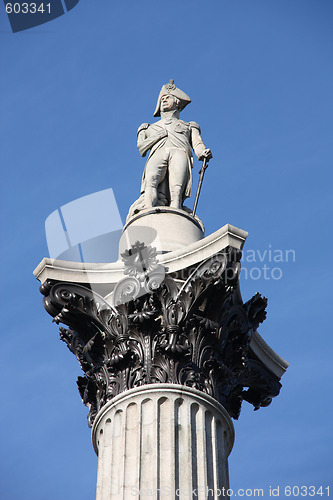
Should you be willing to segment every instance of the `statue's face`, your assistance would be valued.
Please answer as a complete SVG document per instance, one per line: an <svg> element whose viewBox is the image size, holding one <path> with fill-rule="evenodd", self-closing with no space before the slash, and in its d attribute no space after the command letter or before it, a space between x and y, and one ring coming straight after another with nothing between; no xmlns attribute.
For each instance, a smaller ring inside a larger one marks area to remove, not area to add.
<svg viewBox="0 0 333 500"><path fill-rule="evenodd" d="M169 94L168 94L161 96L161 103L160 107L162 112L165 111L169 111L175 109L177 109L176 100L177 99L173 96Z"/></svg>

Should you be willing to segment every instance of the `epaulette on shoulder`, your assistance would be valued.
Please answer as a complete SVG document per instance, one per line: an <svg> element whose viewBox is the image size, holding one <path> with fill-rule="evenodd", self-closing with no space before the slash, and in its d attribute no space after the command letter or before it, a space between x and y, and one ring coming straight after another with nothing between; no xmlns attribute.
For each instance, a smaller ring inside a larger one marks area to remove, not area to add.
<svg viewBox="0 0 333 500"><path fill-rule="evenodd" d="M201 132L200 127L201 126L197 125L199 124L193 121L190 121L189 124L191 128L196 128L199 132L199 133Z"/></svg>
<svg viewBox="0 0 333 500"><path fill-rule="evenodd" d="M142 123L138 129L137 134L138 135L142 130L146 130L149 126L149 123L143 123L143 125Z"/></svg>

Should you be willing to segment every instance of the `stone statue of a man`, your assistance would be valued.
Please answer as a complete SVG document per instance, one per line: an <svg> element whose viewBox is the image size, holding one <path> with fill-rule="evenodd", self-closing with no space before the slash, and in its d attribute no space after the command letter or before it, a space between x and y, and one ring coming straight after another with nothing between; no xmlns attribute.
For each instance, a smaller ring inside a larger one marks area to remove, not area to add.
<svg viewBox="0 0 333 500"><path fill-rule="evenodd" d="M172 79L168 84L163 85L159 95L154 116L162 118L153 124L144 123L139 127L137 146L141 155L144 156L150 151L144 170L141 189L141 197L132 205L129 215L130 216L141 210L157 206L168 206L182 210L184 200L191 195L192 181L192 167L193 163L192 148L199 160L212 158L211 152L204 144L201 137L199 125L192 121L188 123L179 119L179 114L191 101L190 97L175 86Z"/></svg>

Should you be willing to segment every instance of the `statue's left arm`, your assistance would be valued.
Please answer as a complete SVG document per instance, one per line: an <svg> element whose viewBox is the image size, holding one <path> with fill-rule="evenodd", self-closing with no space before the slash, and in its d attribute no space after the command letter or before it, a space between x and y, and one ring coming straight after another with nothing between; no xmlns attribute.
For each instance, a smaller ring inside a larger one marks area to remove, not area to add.
<svg viewBox="0 0 333 500"><path fill-rule="evenodd" d="M189 122L189 123L191 130L191 137L192 147L195 153L199 160L203 160L205 158L209 159L212 158L212 154L210 149L206 147L201 137L201 133L199 125L195 122L191 121L193 122Z"/></svg>

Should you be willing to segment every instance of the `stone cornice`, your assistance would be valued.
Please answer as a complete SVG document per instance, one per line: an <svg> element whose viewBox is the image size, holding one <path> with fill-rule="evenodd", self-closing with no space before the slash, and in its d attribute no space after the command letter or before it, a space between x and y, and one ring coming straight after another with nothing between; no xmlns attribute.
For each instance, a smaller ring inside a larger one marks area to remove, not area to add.
<svg viewBox="0 0 333 500"><path fill-rule="evenodd" d="M38 280L42 283L49 279L57 281L63 281L79 283L102 284L109 284L111 292L117 282L124 277L123 271L124 267L123 261L119 260L113 263L89 263L73 262L44 258L36 268L34 274ZM236 249L242 249L248 233L227 223L222 228L201 240L188 246L183 249L163 254L159 256L159 261L166 269L166 273L175 273L181 270L197 264L202 261L211 257L229 246Z"/></svg>

